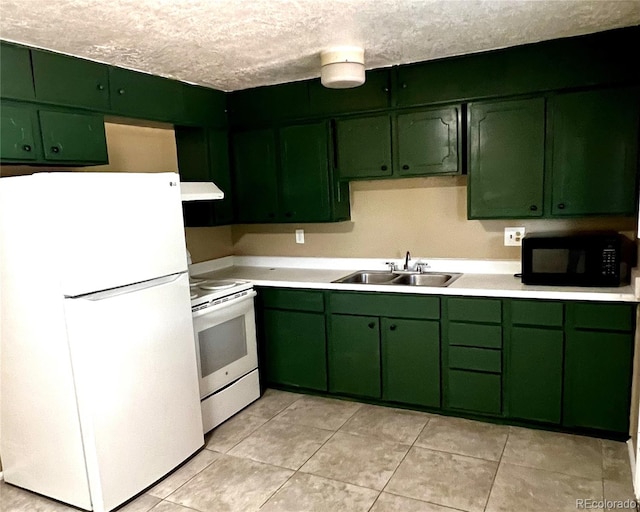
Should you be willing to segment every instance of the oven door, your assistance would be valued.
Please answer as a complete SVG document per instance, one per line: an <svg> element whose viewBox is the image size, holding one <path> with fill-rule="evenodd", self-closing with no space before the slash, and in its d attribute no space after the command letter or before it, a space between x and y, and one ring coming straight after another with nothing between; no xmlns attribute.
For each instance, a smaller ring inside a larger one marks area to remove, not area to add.
<svg viewBox="0 0 640 512"><path fill-rule="evenodd" d="M194 313L194 327L199 377L200 397L203 399L246 374L257 367L257 349L254 304L255 291L251 290L247 295Z"/></svg>

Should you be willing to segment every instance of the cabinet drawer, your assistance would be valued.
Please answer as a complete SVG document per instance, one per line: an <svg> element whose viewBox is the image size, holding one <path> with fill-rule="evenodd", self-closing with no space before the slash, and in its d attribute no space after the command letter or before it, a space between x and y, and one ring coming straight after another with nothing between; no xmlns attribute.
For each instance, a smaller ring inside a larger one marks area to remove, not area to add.
<svg viewBox="0 0 640 512"><path fill-rule="evenodd" d="M448 306L448 315L450 320L490 323L501 323L502 319L501 310L501 301L493 299L449 298L447 302Z"/></svg>
<svg viewBox="0 0 640 512"><path fill-rule="evenodd" d="M331 293L331 309L333 313L342 313L356 315L368 315L398 318L440 319L440 299L434 296L414 295L400 295L388 293L371 294L367 293Z"/></svg>
<svg viewBox="0 0 640 512"><path fill-rule="evenodd" d="M451 346L448 352L448 367L452 368L483 371L497 373L501 372L502 363L501 360L503 351L469 347L463 347Z"/></svg>
<svg viewBox="0 0 640 512"><path fill-rule="evenodd" d="M259 288L259 295L265 308L282 309L286 309L299 311L324 312L324 307L323 292L319 291L288 289L278 288Z"/></svg>
<svg viewBox="0 0 640 512"><path fill-rule="evenodd" d="M573 327L581 329L597 329L619 331L629 331L633 330L635 305L625 304L585 303L569 303L567 306L567 314L568 324Z"/></svg>
<svg viewBox="0 0 640 512"><path fill-rule="evenodd" d="M562 327L563 323L563 304L554 302L532 301L512 301L512 311L511 315L513 324L539 326Z"/></svg>
<svg viewBox="0 0 640 512"><path fill-rule="evenodd" d="M498 414L501 412L501 379L500 375L469 372L462 370L448 370L448 405L450 408L487 413Z"/></svg>
<svg viewBox="0 0 640 512"><path fill-rule="evenodd" d="M492 348L498 349L502 347L502 328L498 325L484 325L450 322L448 326L448 344L451 345Z"/></svg>

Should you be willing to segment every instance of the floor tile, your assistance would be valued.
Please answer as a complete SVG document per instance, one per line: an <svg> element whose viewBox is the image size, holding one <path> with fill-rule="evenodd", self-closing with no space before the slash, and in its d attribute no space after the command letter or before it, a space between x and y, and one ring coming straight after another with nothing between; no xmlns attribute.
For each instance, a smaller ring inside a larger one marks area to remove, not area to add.
<svg viewBox="0 0 640 512"><path fill-rule="evenodd" d="M155 486L147 492L148 494L160 498L165 498L189 480L198 473L215 461L221 454L208 450L202 450L187 463L166 477Z"/></svg>
<svg viewBox="0 0 640 512"><path fill-rule="evenodd" d="M160 502L159 498L152 496L148 494L143 494L131 501L126 505L118 510L118 512L147 512L151 510Z"/></svg>
<svg viewBox="0 0 640 512"><path fill-rule="evenodd" d="M167 498L168 501L204 512L236 511L249 512L256 511L294 472L245 459L225 455L221 455L219 459L205 469Z"/></svg>
<svg viewBox="0 0 640 512"><path fill-rule="evenodd" d="M390 442L374 438L338 432L301 468L301 471L318 475L348 483L378 490L382 489L391 477L410 447L409 446Z"/></svg>
<svg viewBox="0 0 640 512"><path fill-rule="evenodd" d="M512 464L562 473L594 480L602 478L602 452L601 441L598 439L580 436L515 427L511 427L502 460Z"/></svg>
<svg viewBox="0 0 640 512"><path fill-rule="evenodd" d="M332 431L286 422L276 418L262 426L227 453L232 455L291 469L297 470L333 435Z"/></svg>
<svg viewBox="0 0 640 512"><path fill-rule="evenodd" d="M284 420L294 423L321 428L329 430L337 430L363 405L359 403L313 396L305 396L291 405L278 417Z"/></svg>
<svg viewBox="0 0 640 512"><path fill-rule="evenodd" d="M264 417L252 415L243 411L221 424L208 434L205 437L206 448L210 450L226 453L232 448L252 433L259 427L268 421Z"/></svg>
<svg viewBox="0 0 640 512"><path fill-rule="evenodd" d="M53 500L14 486L8 484L0 480L0 510L3 512L77 512L77 509L68 506Z"/></svg>
<svg viewBox="0 0 640 512"><path fill-rule="evenodd" d="M296 401L300 399L304 395L271 389L267 389L263 395L255 402L243 410L240 414L248 414L253 416L257 416L266 420L270 419L276 415Z"/></svg>
<svg viewBox="0 0 640 512"><path fill-rule="evenodd" d="M416 441L414 445L426 448L495 461L500 459L507 440L509 430L508 427L453 417L433 416Z"/></svg>
<svg viewBox="0 0 640 512"><path fill-rule="evenodd" d="M603 458L603 479L623 483L631 482L632 476L628 448L627 444L623 442L619 442L608 440L602 440Z"/></svg>
<svg viewBox="0 0 640 512"><path fill-rule="evenodd" d="M472 512L482 512L487 501L498 464L494 462L449 453L439 452L413 446L384 490L391 493Z"/></svg>
<svg viewBox="0 0 640 512"><path fill-rule="evenodd" d="M193 509L190 509L177 504L172 503L167 501L162 501L149 512L194 512ZM121 511L116 511L119 512Z"/></svg>
<svg viewBox="0 0 640 512"><path fill-rule="evenodd" d="M635 500L633 486L631 479L627 482L618 482L605 479L603 483L604 491L604 498L607 500L622 501Z"/></svg>
<svg viewBox="0 0 640 512"><path fill-rule="evenodd" d="M352 512L367 512L377 497L378 492L373 490L319 477L314 475L297 473L271 498L267 502L260 512L325 512L329 511Z"/></svg>
<svg viewBox="0 0 640 512"><path fill-rule="evenodd" d="M456 512L455 509L425 502L405 497L382 492L369 512Z"/></svg>
<svg viewBox="0 0 640 512"><path fill-rule="evenodd" d="M371 405L363 405L340 429L340 431L361 435L365 435L403 444L412 444L432 416L424 413Z"/></svg>
<svg viewBox="0 0 640 512"><path fill-rule="evenodd" d="M509 464L501 462L486 510L486 512L538 512L542 511L565 512L575 512L578 504L577 500L602 500L602 480L591 480L579 477Z"/></svg>

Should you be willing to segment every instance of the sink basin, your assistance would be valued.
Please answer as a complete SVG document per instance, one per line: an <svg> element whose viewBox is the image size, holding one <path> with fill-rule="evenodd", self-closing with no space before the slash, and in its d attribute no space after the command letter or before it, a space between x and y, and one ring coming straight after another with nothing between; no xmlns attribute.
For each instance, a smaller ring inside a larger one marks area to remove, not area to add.
<svg viewBox="0 0 640 512"><path fill-rule="evenodd" d="M415 273L399 272L377 271L358 271L335 281L337 283L373 284L386 285L420 286L441 287L445 287L449 285L463 274L457 273L441 273L433 272Z"/></svg>

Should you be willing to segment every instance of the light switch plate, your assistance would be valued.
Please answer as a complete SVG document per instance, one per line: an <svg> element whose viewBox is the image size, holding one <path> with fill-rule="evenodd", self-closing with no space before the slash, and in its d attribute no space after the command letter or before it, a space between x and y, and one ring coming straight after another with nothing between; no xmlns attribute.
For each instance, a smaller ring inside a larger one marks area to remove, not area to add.
<svg viewBox="0 0 640 512"><path fill-rule="evenodd" d="M525 227L505 227L504 232L504 246L521 246L522 239L525 234Z"/></svg>
<svg viewBox="0 0 640 512"><path fill-rule="evenodd" d="M304 244L304 230L302 229L296 229L295 231L295 235L296 243L299 244Z"/></svg>

